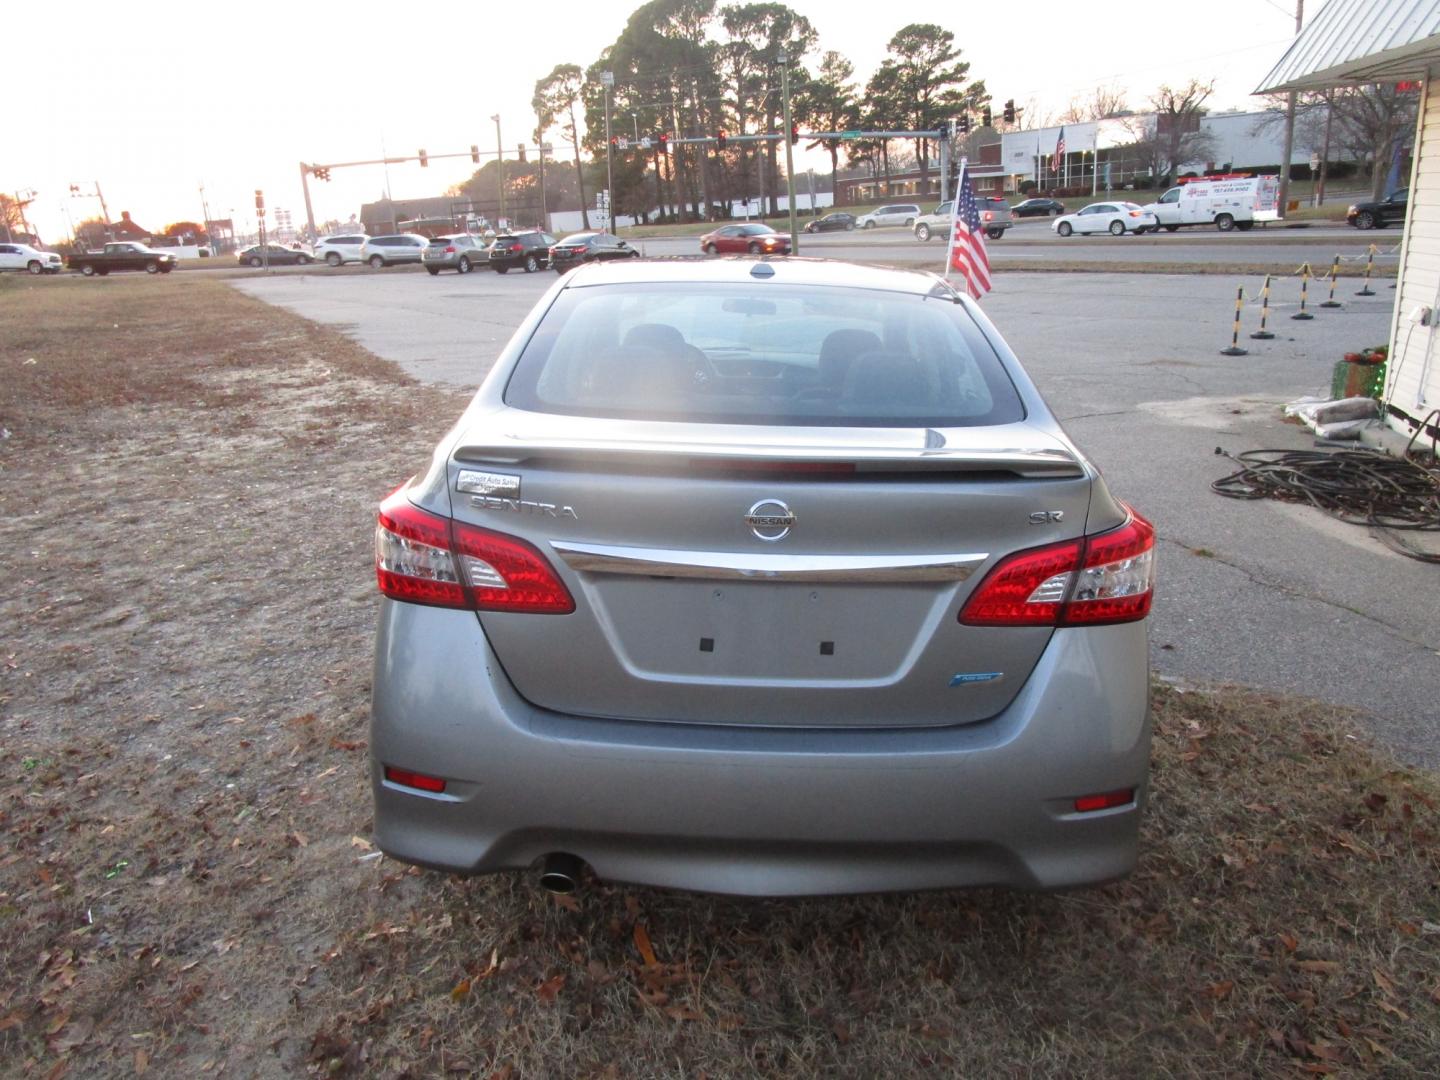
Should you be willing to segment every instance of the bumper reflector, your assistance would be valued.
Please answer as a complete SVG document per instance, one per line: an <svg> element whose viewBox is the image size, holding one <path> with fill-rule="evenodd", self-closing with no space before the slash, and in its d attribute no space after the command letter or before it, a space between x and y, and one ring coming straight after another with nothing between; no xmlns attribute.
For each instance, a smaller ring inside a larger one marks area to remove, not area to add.
<svg viewBox="0 0 1440 1080"><path fill-rule="evenodd" d="M446 786L446 782L443 778L435 777L386 765L384 769L384 777L387 781L408 787L432 793L444 793Z"/></svg>
<svg viewBox="0 0 1440 1080"><path fill-rule="evenodd" d="M1074 801L1074 808L1076 812L1090 812L1108 809L1128 805L1134 801L1134 788L1078 797Z"/></svg>

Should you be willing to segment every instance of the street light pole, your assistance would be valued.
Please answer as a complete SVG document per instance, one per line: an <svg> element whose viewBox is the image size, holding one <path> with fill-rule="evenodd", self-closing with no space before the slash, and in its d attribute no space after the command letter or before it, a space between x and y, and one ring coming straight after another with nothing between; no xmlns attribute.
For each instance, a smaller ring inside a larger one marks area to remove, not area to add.
<svg viewBox="0 0 1440 1080"><path fill-rule="evenodd" d="M604 87L605 131L607 162L607 195L606 208L607 226L612 235L618 235L618 228L615 222L613 179L613 145L611 141L611 93L614 83L614 74L610 71L603 71L600 76Z"/></svg>
<svg viewBox="0 0 1440 1080"><path fill-rule="evenodd" d="M1292 90L1288 92L1285 117L1284 140L1278 197L1279 201L1279 215L1283 219L1287 213L1291 165L1293 150L1297 93ZM1303 0L1296 0L1295 30L1297 37L1302 30L1303 20Z"/></svg>
<svg viewBox="0 0 1440 1080"><path fill-rule="evenodd" d="M788 51L781 51L778 58L781 65L782 85L782 108L784 129L782 135L786 147L787 195L791 248L793 254L799 254L798 233L796 211L796 193L794 175L791 110L789 76L789 64L790 56Z"/></svg>
<svg viewBox="0 0 1440 1080"><path fill-rule="evenodd" d="M497 229L501 222L506 216L505 199L505 183L503 149L503 142L501 132L501 119L498 113L491 117L496 126L497 138L497 160L499 172L498 182L499 206Z"/></svg>

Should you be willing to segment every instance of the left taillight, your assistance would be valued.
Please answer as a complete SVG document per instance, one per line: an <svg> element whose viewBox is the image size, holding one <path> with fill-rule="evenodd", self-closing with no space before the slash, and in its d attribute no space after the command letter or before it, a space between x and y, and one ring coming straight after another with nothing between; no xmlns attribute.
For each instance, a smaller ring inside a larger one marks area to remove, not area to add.
<svg viewBox="0 0 1440 1080"><path fill-rule="evenodd" d="M1100 625L1137 621L1148 616L1154 594L1154 526L1132 510L1125 524L1107 532L1016 553L1002 560L976 589L959 614L961 624L976 626L1063 626Z"/></svg>
<svg viewBox="0 0 1440 1080"><path fill-rule="evenodd" d="M562 614L574 611L574 600L543 555L534 546L518 538L465 524L421 509L410 503L402 488L392 493L379 507L376 530L376 568L379 591L395 600L460 609Z"/></svg>

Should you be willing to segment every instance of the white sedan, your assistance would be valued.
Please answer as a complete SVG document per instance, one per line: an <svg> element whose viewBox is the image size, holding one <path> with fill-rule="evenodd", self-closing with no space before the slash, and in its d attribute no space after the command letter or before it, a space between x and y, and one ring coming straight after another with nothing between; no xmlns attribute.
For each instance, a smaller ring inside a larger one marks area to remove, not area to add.
<svg viewBox="0 0 1440 1080"><path fill-rule="evenodd" d="M1106 232L1118 236L1130 232L1138 234L1158 229L1159 223L1153 212L1131 202L1105 202L1088 205L1078 212L1058 217L1052 224L1051 228L1062 237L1067 237L1074 233L1091 233Z"/></svg>

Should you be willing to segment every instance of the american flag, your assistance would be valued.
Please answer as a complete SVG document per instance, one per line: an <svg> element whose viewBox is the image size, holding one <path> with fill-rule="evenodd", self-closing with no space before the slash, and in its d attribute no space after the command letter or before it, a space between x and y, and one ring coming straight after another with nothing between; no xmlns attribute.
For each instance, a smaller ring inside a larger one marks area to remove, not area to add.
<svg viewBox="0 0 1440 1080"><path fill-rule="evenodd" d="M967 165L962 163L955 202L950 257L950 266L964 277L969 295L977 300L991 289L990 269L979 212Z"/></svg>
<svg viewBox="0 0 1440 1080"><path fill-rule="evenodd" d="M1065 153L1065 142L1064 127L1062 126L1059 131L1055 150L1050 161L1050 167L1052 172L1059 172L1061 163L1063 161Z"/></svg>

